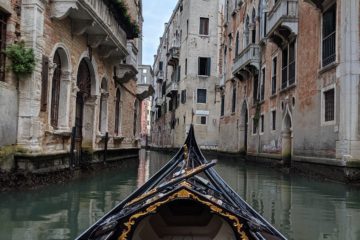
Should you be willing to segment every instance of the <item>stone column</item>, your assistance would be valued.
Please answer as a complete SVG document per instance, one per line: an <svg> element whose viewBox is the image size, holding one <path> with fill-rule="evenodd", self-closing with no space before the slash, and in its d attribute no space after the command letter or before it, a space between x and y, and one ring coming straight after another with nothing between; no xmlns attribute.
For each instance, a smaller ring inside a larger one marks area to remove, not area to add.
<svg viewBox="0 0 360 240"><path fill-rule="evenodd" d="M33 48L36 60L36 64L34 72L30 75L19 79L19 104L18 127L17 144L34 152L41 151L42 148L41 143L43 124L40 120L39 116L40 110L41 88L42 55L44 51L44 42L43 38L44 24L45 1L41 0L23 0L21 5L22 9L21 26L22 37L25 42L26 47Z"/></svg>
<svg viewBox="0 0 360 240"><path fill-rule="evenodd" d="M289 166L290 166L291 162L292 143L291 137L291 133L290 129L284 129L282 132L282 160L284 165Z"/></svg>
<svg viewBox="0 0 360 240"><path fill-rule="evenodd" d="M71 72L69 71L63 71L61 80L60 85L60 97L61 101L59 103L59 118L58 122L59 130L61 130L66 132L70 132L71 131L69 123L70 119L70 104L71 96L70 98L71 88Z"/></svg>
<svg viewBox="0 0 360 240"><path fill-rule="evenodd" d="M337 77L339 80L339 106L340 115L339 130L339 140L336 145L336 157L345 161L350 160L360 160L360 147L359 102L359 81L360 71L359 50L359 0L342 0L338 5L341 9L338 11L340 20L337 29L337 50L339 65L337 69Z"/></svg>

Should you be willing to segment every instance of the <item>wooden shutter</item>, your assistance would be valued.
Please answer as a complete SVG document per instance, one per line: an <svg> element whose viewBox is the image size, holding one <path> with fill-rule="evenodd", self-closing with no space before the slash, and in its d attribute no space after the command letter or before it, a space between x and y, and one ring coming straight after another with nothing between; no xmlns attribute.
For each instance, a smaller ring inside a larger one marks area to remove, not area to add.
<svg viewBox="0 0 360 240"><path fill-rule="evenodd" d="M211 58L208 58L207 61L206 75L210 76L211 74Z"/></svg>
<svg viewBox="0 0 360 240"><path fill-rule="evenodd" d="M42 60L42 73L41 92L41 111L46 111L47 107L47 99L48 93L47 95L48 89L48 84L49 66L49 59L47 56L43 55Z"/></svg>

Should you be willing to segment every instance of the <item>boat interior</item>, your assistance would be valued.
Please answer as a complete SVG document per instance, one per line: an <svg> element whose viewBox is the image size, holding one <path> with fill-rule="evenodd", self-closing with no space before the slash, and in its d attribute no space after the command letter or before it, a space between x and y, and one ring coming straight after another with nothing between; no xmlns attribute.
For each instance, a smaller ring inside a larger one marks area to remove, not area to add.
<svg viewBox="0 0 360 240"><path fill-rule="evenodd" d="M145 217L136 228L132 240L146 240L150 239L155 240L237 240L233 229L226 219L209 211L209 208L193 200L175 200L159 208L155 214Z"/></svg>

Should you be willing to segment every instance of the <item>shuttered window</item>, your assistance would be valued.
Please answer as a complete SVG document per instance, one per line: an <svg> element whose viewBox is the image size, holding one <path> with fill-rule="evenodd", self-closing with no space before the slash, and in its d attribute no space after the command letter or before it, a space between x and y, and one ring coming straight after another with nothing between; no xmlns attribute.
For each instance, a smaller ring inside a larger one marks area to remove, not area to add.
<svg viewBox="0 0 360 240"><path fill-rule="evenodd" d="M211 70L211 58L198 57L198 75L205 76L210 76Z"/></svg>
<svg viewBox="0 0 360 240"><path fill-rule="evenodd" d="M204 35L209 35L209 18L200 18L200 29L199 34Z"/></svg>

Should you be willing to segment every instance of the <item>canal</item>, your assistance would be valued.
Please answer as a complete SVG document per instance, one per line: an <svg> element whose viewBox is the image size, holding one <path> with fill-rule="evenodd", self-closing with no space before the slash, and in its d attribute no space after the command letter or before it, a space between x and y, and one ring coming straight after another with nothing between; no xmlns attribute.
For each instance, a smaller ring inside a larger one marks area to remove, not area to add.
<svg viewBox="0 0 360 240"><path fill-rule="evenodd" d="M16 192L0 193L0 239L12 240L23 239L31 240L40 239L73 239L80 233L142 184L164 164L169 159L169 155L156 152L141 150L140 159L126 160L119 168L106 170L63 184L49 186L36 190ZM249 203L270 222L290 239L302 240L317 239L326 240L340 239L353 240L360 239L360 189L336 183L319 181L296 175L290 176L270 168L246 163L238 159L219 157L216 167L222 177Z"/></svg>

